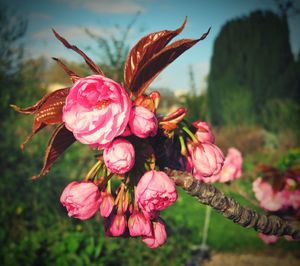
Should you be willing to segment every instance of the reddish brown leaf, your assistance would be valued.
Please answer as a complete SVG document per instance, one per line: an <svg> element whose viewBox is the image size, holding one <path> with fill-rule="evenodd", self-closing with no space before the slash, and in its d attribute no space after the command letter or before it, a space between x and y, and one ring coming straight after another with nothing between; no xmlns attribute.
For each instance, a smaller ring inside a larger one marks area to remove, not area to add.
<svg viewBox="0 0 300 266"><path fill-rule="evenodd" d="M35 176L32 177L32 179L36 179L48 173L50 169L53 164L65 150L73 144L76 140L73 135L73 133L69 131L65 128L64 124L61 124L56 128L51 137L48 143L44 159L44 163L42 168L39 174Z"/></svg>
<svg viewBox="0 0 300 266"><path fill-rule="evenodd" d="M50 93L46 95L33 106L23 109L16 106L12 106L15 110L21 113L26 114L30 114L35 113L31 134L29 135L21 145L21 149L24 149L24 145L39 131L47 125L52 124L57 124L62 122L62 110L65 103L66 98L69 93L70 88L63 88Z"/></svg>
<svg viewBox="0 0 300 266"><path fill-rule="evenodd" d="M62 88L64 89L60 89L53 92L51 92L45 95L38 101L32 106L25 108L21 108L15 105L11 105L13 104L9 105L16 111L23 114L32 114L36 112L45 102L50 96L51 98L53 94L61 93L60 91L64 90L66 92L63 92L69 94L69 88Z"/></svg>
<svg viewBox="0 0 300 266"><path fill-rule="evenodd" d="M71 49L83 57L83 58L92 71L96 74L103 75L104 77L104 74L98 66L83 52L77 47L75 45L71 45L67 40L60 35L53 29L52 29L55 36L66 48Z"/></svg>
<svg viewBox="0 0 300 266"><path fill-rule="evenodd" d="M276 175L278 176L273 176L273 182L272 186L274 191L277 192L283 189L285 182L285 175Z"/></svg>
<svg viewBox="0 0 300 266"><path fill-rule="evenodd" d="M135 96L139 96L139 95L143 94L146 89L162 70L171 63L185 51L190 48L198 42L206 38L210 30L210 29L205 33L198 39L192 40L194 39L185 39L179 40L167 46L154 56L143 66L138 71L134 77L129 88Z"/></svg>
<svg viewBox="0 0 300 266"><path fill-rule="evenodd" d="M161 51L174 37L181 33L185 26L187 19L187 17L183 23L178 29L174 30L165 30L149 34L140 39L137 43L131 50L127 57L124 70L124 81L129 89L132 81L135 77L138 70L150 59L157 53Z"/></svg>
<svg viewBox="0 0 300 266"><path fill-rule="evenodd" d="M52 57L52 59L56 61L61 68L66 72L74 84L77 80L81 79L80 78L76 73L71 70L60 60L58 58Z"/></svg>

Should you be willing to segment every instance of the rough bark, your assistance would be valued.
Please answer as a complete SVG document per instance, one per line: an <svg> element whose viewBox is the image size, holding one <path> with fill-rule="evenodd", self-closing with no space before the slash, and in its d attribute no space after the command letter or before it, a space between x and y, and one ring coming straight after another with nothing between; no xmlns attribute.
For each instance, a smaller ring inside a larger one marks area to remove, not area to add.
<svg viewBox="0 0 300 266"><path fill-rule="evenodd" d="M252 228L259 232L269 235L273 235L282 236L287 235L291 236L295 239L300 239L300 223L297 221L284 219L274 215L261 214L249 208L241 206L238 202L219 191L216 187L211 184L207 184L194 179L192 175L186 172L174 170L166 168L165 171L174 182L192 196L196 197L201 203L211 206L225 217L242 226L248 228Z"/></svg>

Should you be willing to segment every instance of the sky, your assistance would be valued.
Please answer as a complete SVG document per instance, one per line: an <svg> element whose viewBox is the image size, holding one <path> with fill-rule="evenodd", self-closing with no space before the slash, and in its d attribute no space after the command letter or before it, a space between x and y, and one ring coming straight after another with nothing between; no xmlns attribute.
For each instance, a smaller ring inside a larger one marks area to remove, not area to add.
<svg viewBox="0 0 300 266"><path fill-rule="evenodd" d="M167 29L174 29L180 26L186 16L189 17L184 31L179 37L184 38L196 38L200 36L211 26L211 31L207 38L196 45L183 54L179 58L160 74L158 78L152 83L152 87L157 88L165 87L177 91L186 91L190 88L188 70L190 65L194 69L196 86L202 90L205 86L205 78L209 71L210 60L212 55L214 41L224 24L229 20L247 15L252 11L259 9L264 10L268 9L277 12L277 8L274 0L183 0L63 0L10 0L5 2L27 18L29 23L25 39L25 57L30 58L42 55L48 58L55 57L76 61L81 59L77 54L65 48L55 39L51 30L53 28L66 38L69 42L76 45L88 54L95 61L101 61L96 44L85 32L85 28L101 36L105 37L117 34L116 25L125 28L133 19L137 12L141 12L130 33L128 43L131 47L143 36L151 32ZM300 49L300 15L289 18L290 40L293 52L297 55Z"/></svg>

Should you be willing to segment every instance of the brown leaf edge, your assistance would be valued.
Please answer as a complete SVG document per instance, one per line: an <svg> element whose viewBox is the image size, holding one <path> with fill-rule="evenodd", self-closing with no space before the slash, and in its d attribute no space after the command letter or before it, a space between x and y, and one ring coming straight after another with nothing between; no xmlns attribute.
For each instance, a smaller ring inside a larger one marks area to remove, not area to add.
<svg viewBox="0 0 300 266"><path fill-rule="evenodd" d="M103 75L104 77L104 74L100 68L82 51L77 47L74 45L72 45L64 38L53 29L52 30L55 36L65 47L74 51L83 57L83 58L92 71L96 74Z"/></svg>
<svg viewBox="0 0 300 266"><path fill-rule="evenodd" d="M56 61L58 64L66 73L70 78L73 83L74 83L81 78L74 72L67 67L60 59L53 57L51 58Z"/></svg>
<svg viewBox="0 0 300 266"><path fill-rule="evenodd" d="M31 114L36 113L33 121L32 130L31 134L28 136L20 146L23 151L24 145L37 133L46 126L52 124L58 124L62 122L62 110L65 103L66 98L69 93L70 88L63 88L50 93L46 95L34 105L30 107L23 109L14 105L10 105L13 109L23 114Z"/></svg>
<svg viewBox="0 0 300 266"><path fill-rule="evenodd" d="M181 33L184 28L187 21L187 16L183 23L180 27L175 30L165 30L151 33L141 38L136 44L130 51L128 55L125 63L124 72L124 80L127 87L129 88L131 87L131 83L134 79L139 69L150 59L157 53L162 49L175 37L180 33Z"/></svg>
<svg viewBox="0 0 300 266"><path fill-rule="evenodd" d="M65 128L64 124L61 124L56 128L51 137L48 143L47 148L45 154L43 166L39 174L31 177L33 178L31 179L36 179L48 173L53 164L65 150L71 146L76 140L74 137L73 133Z"/></svg>
<svg viewBox="0 0 300 266"><path fill-rule="evenodd" d="M199 39L182 39L175 42L167 46L158 53L151 58L138 72L134 78L131 83L130 89L135 96L138 96L144 93L144 92L150 84L158 75L161 71L171 63L184 52L200 41L206 38L209 33L211 28L209 28L207 32L202 35Z"/></svg>

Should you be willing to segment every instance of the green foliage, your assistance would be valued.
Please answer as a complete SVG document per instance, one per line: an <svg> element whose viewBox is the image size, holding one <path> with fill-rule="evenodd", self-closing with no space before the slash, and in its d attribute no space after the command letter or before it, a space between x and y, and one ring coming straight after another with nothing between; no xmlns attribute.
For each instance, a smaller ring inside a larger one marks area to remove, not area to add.
<svg viewBox="0 0 300 266"><path fill-rule="evenodd" d="M182 105L188 107L188 111L186 116L185 119L190 122L192 122L200 119L205 120L207 119L207 94L196 95L190 93L186 94L182 97Z"/></svg>
<svg viewBox="0 0 300 266"><path fill-rule="evenodd" d="M300 107L294 100L290 99L272 99L267 101L262 111L261 122L262 120L263 125L267 130L278 133L278 132L289 129L294 130L299 130L300 126L299 123L300 111Z"/></svg>
<svg viewBox="0 0 300 266"><path fill-rule="evenodd" d="M222 125L226 125L228 122L227 108L236 105L233 109L241 110L242 115L229 122L242 123L246 119L259 121L262 110L267 101L275 98L294 99L299 102L299 72L299 67L293 58L289 42L289 33L286 19L275 14L269 11L264 12L260 11L256 11L247 16L227 22L223 27L214 44L213 56L211 62L211 69L209 77L208 98L209 115L213 124ZM244 101L243 94L247 98L246 103L246 107L243 108L242 103L236 103L236 101ZM234 101L229 99L233 97Z"/></svg>

